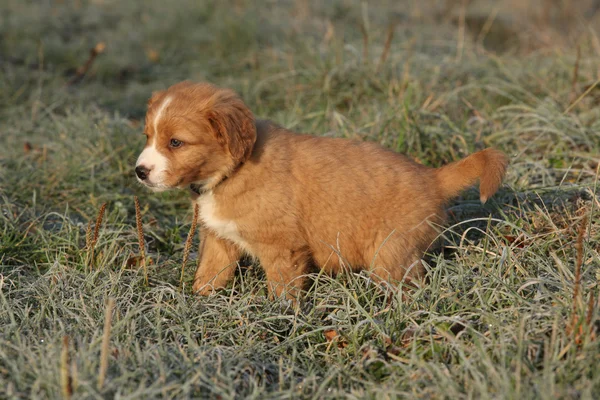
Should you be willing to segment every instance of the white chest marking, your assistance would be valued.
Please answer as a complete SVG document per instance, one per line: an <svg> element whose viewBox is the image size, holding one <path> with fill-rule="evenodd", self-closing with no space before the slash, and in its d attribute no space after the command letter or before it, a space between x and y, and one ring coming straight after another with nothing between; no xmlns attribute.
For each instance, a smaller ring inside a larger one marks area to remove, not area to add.
<svg viewBox="0 0 600 400"><path fill-rule="evenodd" d="M217 205L212 191L209 191L198 198L197 202L200 209L200 218L204 225L220 237L231 241L243 250L249 254L251 254L250 246L241 236L236 223L232 220L224 219L220 217L217 211L218 206Z"/></svg>

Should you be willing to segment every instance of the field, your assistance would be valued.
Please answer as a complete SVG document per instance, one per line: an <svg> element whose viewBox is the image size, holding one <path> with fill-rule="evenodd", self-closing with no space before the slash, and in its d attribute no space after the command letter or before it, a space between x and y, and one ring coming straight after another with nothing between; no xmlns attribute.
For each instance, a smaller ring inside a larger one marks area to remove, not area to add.
<svg viewBox="0 0 600 400"><path fill-rule="evenodd" d="M0 1L0 398L451 398L586 398L600 398L600 192L600 2L588 0L363 1L145 0ZM364 274L346 273L336 277L318 276L300 307L269 299L260 265L241 264L232 287L205 299L190 293L199 238L195 236L181 282L182 260L193 214L186 192L152 194L135 182L133 167L144 142L142 131L146 102L152 92L184 79L205 80L237 90L257 116L266 117L296 131L376 142L434 167L492 145L506 152L512 161L503 187L486 205L480 205L475 187L449 205L450 221L442 236L443 248L432 248L426 259L429 284L409 293L383 291ZM134 196L139 198L145 253L140 253Z"/></svg>

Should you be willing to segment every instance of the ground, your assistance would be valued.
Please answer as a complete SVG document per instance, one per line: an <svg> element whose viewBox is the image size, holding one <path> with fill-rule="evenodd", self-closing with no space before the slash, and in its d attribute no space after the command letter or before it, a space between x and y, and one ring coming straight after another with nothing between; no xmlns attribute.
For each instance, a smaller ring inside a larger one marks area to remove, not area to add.
<svg viewBox="0 0 600 400"><path fill-rule="evenodd" d="M599 286L600 275L600 203L598 189L600 149L600 18L598 1L351 1L148 1L84 0L42 1L4 0L0 6L0 398L173 398L200 397L223 398L596 398L600 396ZM450 221L442 236L443 250L432 249L426 260L429 284L408 294L383 290L362 274L344 274L335 278L318 275L301 308L268 299L260 265L242 264L232 286L212 297L200 298L190 293L198 240L196 236L180 283L184 246L193 215L186 193L152 194L136 183L132 166L145 141L141 133L146 102L152 92L184 79L205 80L237 90L255 113L298 131L377 142L434 167L492 145L506 152L512 161L503 187L486 205L480 205L475 187L449 205ZM142 268L133 196L139 196L147 269ZM97 217L104 202L107 208L102 219Z"/></svg>

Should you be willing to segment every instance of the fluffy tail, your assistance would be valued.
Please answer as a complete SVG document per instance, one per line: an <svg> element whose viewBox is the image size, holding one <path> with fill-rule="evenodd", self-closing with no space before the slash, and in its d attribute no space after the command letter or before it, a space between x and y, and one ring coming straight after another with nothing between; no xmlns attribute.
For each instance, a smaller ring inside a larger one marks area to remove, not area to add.
<svg viewBox="0 0 600 400"><path fill-rule="evenodd" d="M435 170L436 176L442 197L446 200L449 200L456 196L465 189L473 185L479 178L480 186L480 198L482 203L485 203L497 190L501 184L508 164L508 159L505 154L492 148L489 148L473 154L461 160L442 167Z"/></svg>

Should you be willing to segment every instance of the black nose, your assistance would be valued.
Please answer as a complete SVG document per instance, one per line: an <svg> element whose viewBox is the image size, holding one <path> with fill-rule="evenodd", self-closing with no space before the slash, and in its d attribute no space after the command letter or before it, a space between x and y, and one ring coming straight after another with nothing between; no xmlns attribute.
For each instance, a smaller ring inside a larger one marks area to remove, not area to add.
<svg viewBox="0 0 600 400"><path fill-rule="evenodd" d="M138 166L135 168L135 172L138 178L142 180L145 180L148 176L149 171L146 167L142 166Z"/></svg>

